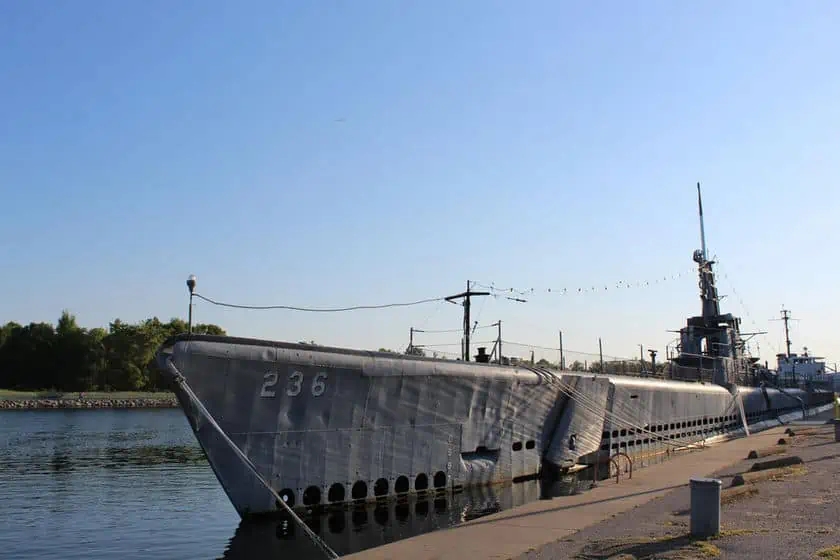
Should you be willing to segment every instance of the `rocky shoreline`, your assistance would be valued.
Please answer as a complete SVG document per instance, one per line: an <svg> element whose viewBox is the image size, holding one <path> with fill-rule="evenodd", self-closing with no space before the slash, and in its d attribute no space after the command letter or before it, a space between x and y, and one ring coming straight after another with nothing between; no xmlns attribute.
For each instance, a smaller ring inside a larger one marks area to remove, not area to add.
<svg viewBox="0 0 840 560"><path fill-rule="evenodd" d="M14 400L10 399L0 400L0 410L62 409L107 409L142 408L175 408L179 406L176 397L135 398L115 398L51 399L47 398Z"/></svg>

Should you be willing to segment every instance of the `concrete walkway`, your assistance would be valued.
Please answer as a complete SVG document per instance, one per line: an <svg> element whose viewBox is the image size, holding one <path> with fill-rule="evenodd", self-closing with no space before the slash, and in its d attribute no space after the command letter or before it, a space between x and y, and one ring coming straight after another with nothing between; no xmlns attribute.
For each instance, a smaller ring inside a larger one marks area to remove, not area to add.
<svg viewBox="0 0 840 560"><path fill-rule="evenodd" d="M787 444L770 446L780 454L757 460L796 456L805 461L803 465L775 471L765 471L731 493L721 504L721 533L712 539L696 541L689 537L691 496L689 488L682 487L660 498L585 528L571 536L519 556L516 560L578 560L584 558L645 558L666 560L712 558L746 560L788 560L840 558L840 528L837 524L840 513L840 443L835 442L834 426L823 422L798 423L792 427L796 436L784 436ZM727 488L736 474L750 471L756 460L743 460L719 470L715 475Z"/></svg>
<svg viewBox="0 0 840 560"><path fill-rule="evenodd" d="M618 485L613 480L601 481L600 486L583 494L539 501L463 524L357 553L346 557L356 560L397 559L403 560L424 559L438 560L507 559L531 552L542 546L562 539L582 529L665 495L671 491L688 485L690 478L707 476L744 459L750 450L774 445L786 428L779 426L756 434L676 456L665 462L634 471L632 479L622 478Z"/></svg>

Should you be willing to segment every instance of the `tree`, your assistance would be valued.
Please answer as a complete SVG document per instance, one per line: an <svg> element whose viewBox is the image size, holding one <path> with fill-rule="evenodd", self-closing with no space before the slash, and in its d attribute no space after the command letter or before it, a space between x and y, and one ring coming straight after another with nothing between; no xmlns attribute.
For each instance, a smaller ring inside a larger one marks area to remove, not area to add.
<svg viewBox="0 0 840 560"><path fill-rule="evenodd" d="M81 331L81 330L77 323L75 315L71 314L68 310L63 310L59 319L55 331L57 335L62 336L76 333Z"/></svg>
<svg viewBox="0 0 840 560"><path fill-rule="evenodd" d="M93 387L97 381L101 371L105 366L105 355L101 337L97 339L78 326L75 316L64 310L58 321L53 350L57 369L53 373L54 379L51 385L62 391L80 391Z"/></svg>
<svg viewBox="0 0 840 560"><path fill-rule="evenodd" d="M192 331L196 334L204 334L209 335L224 336L226 333L222 328L216 325L210 324L199 324L194 326ZM314 346L314 341L312 343Z"/></svg>
<svg viewBox="0 0 840 560"><path fill-rule="evenodd" d="M425 351L421 348L416 346L412 346L408 348L407 348L405 352L406 355L411 355L425 357L426 355Z"/></svg>
<svg viewBox="0 0 840 560"><path fill-rule="evenodd" d="M3 329L6 334L3 344L0 348L0 379L4 387L23 390L31 387L40 388L54 388L54 375L55 369L53 348L55 341L55 332L51 324L45 323L31 323L24 327L6 325Z"/></svg>
<svg viewBox="0 0 840 560"><path fill-rule="evenodd" d="M164 389L165 384L154 362L155 353L168 337L188 331L187 323L175 317L165 324L155 316L135 324L127 324L116 318L107 329L99 328L86 329L79 326L75 316L65 309L54 326L48 323L31 323L25 327L11 321L0 327L0 387L22 390L39 390L78 391L95 389L110 390ZM201 334L225 335L221 327L211 324L194 325L194 332Z"/></svg>

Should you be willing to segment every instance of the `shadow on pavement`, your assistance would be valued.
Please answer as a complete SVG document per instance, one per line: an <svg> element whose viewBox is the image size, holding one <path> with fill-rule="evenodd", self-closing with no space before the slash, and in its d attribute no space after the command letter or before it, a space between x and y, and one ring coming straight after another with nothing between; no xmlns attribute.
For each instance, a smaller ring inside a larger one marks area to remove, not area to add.
<svg viewBox="0 0 840 560"><path fill-rule="evenodd" d="M601 560L619 558L686 558L685 553L689 553L693 557L716 556L720 554L716 546L702 539L693 539L687 535L675 537L653 538L634 538L614 539L603 541L597 541L586 544L575 557L588 560Z"/></svg>

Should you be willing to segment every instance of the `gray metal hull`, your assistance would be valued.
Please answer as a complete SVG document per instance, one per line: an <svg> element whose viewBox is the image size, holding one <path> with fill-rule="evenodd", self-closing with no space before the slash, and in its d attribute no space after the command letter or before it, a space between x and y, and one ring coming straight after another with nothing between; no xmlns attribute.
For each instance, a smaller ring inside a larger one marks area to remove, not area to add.
<svg viewBox="0 0 840 560"><path fill-rule="evenodd" d="M766 415L801 407L791 395L805 397L801 391L788 394L740 387L734 396L722 386L541 370L536 368L468 363L225 337L204 336L169 340L157 355L160 362L170 361L224 433L246 455L263 478L295 508L506 482L538 474L544 464L561 469L579 463L596 463L618 452L642 458L664 453L678 445L724 435ZM227 495L241 516L274 512L281 507L180 386L174 387L198 440ZM747 417L741 418L739 397Z"/></svg>

